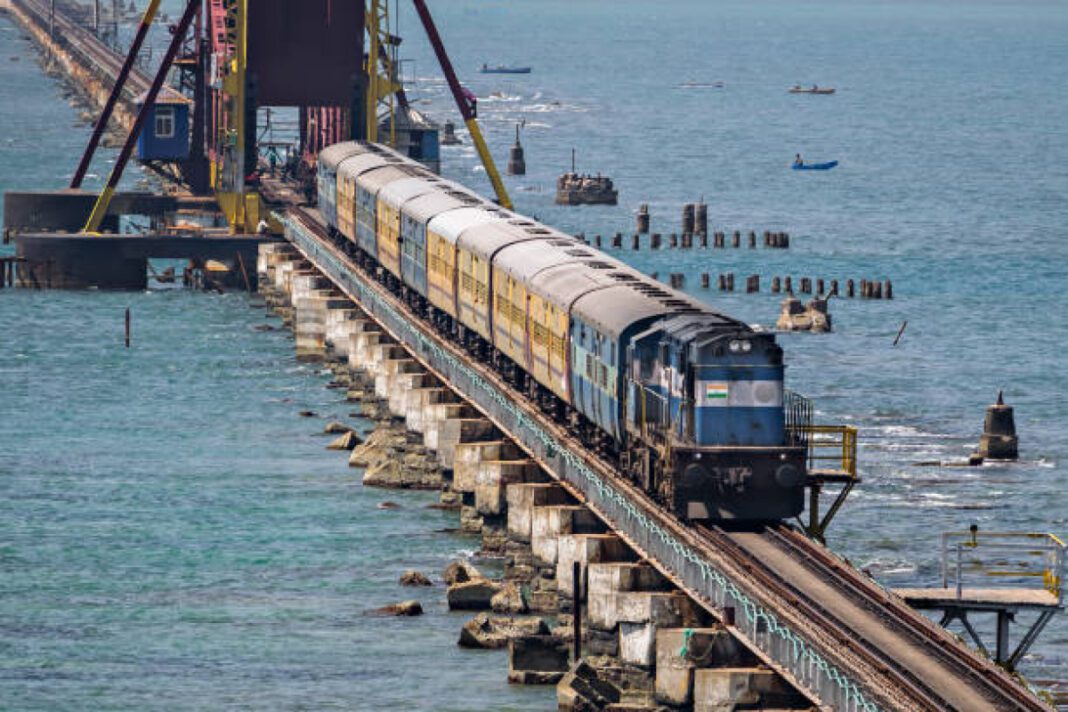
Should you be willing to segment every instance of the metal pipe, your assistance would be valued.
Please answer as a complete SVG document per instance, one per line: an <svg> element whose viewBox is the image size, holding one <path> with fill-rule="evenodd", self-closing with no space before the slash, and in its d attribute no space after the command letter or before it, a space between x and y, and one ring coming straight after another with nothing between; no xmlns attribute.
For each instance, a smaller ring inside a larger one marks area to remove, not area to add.
<svg viewBox="0 0 1068 712"><path fill-rule="evenodd" d="M957 543L957 599L959 602L964 585L960 580L961 570L960 558L963 554L964 548L963 544Z"/></svg>
<svg viewBox="0 0 1068 712"><path fill-rule="evenodd" d="M582 613L581 594L582 582L581 580L582 568L580 561L574 561L572 569L573 607L573 662L577 663L581 658L582 651L581 638L581 619Z"/></svg>
<svg viewBox="0 0 1068 712"><path fill-rule="evenodd" d="M184 13L172 37L171 42L145 99L128 134L122 149L110 174L107 184L101 193L83 229L84 233L95 233L99 228L107 211L109 204L149 113L152 111L169 69L198 8L200 0L189 0Z"/></svg>
<svg viewBox="0 0 1068 712"><path fill-rule="evenodd" d="M160 0L150 0L141 19L139 27L99 118L96 122L91 136L70 184L70 188L79 188L87 172L88 168L127 80L160 4Z"/></svg>

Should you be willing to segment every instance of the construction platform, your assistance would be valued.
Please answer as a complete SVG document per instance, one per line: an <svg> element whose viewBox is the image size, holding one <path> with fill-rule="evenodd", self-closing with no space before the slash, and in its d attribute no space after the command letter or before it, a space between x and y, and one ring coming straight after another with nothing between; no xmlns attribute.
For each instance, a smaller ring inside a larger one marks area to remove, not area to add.
<svg viewBox="0 0 1068 712"><path fill-rule="evenodd" d="M136 235L95 235L60 233L18 234L14 239L17 253L15 286L26 288L142 290L148 286L148 259L183 259L195 265L204 265L209 259L228 264L242 287L253 291L257 287L255 267L259 244L280 239L270 235L230 235L192 236L176 234Z"/></svg>
<svg viewBox="0 0 1068 712"><path fill-rule="evenodd" d="M981 532L974 527L970 532L943 533L941 558L942 586L933 588L897 588L893 591L914 609L942 611L941 625L947 628L957 620L979 650L1009 670L1015 668L1053 616L1064 609L1063 579L1066 545L1054 535L1037 533ZM994 650L992 654L980 633L973 624L972 616L992 614L995 618ZM1017 616L1024 613L1034 616L1014 649L1010 641L1010 623L1021 623Z"/></svg>

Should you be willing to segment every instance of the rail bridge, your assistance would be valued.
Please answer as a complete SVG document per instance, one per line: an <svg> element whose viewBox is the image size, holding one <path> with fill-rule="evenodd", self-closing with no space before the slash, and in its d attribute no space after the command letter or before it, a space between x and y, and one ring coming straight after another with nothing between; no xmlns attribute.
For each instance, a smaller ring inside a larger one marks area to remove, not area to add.
<svg viewBox="0 0 1068 712"><path fill-rule="evenodd" d="M225 216L238 231L269 208L292 250L291 261L327 280L334 291L403 347L420 366L463 397L652 566L712 616L760 660L823 709L871 712L877 710L1043 710L1049 708L1019 679L908 606L905 600L932 600L915 591L903 598L886 590L814 540L785 525L744 532L694 526L677 519L486 366L437 331L358 264L336 240L316 209L298 206L301 189L295 184L266 185L249 202L243 177L245 154L224 157L220 148L218 166L230 166L229 180L216 184ZM85 86L104 86L100 78L119 72L123 60L102 43L85 38L85 32L61 13L45 14L44 0L11 0L25 27L35 27L41 41L64 42L72 61L64 71ZM389 85L357 107L347 94L335 98L333 105L316 109L320 127L333 125L331 132L316 136L319 143L344 138L356 115L371 113L396 87ZM134 127L134 98L151 89L151 79L133 72L120 104L129 108L121 124ZM1054 601L1043 601L1043 614L1061 608L1059 569L1050 568ZM851 475L823 472L813 486L836 481L852 487ZM818 535L825 524L812 504L808 532ZM237 41L217 26L211 41L224 48ZM61 243L63 235L35 236L27 244ZM214 237L226 254L237 249L229 238ZM243 142L247 134L232 125L241 149L256 150ZM968 601L964 591L950 603L964 609ZM85 213L85 194L77 194L76 213ZM210 3L229 12L240 3Z"/></svg>
<svg viewBox="0 0 1068 712"><path fill-rule="evenodd" d="M985 658L825 548L789 526L771 526L757 532L732 532L717 528L693 527L675 518L499 377L495 372L443 337L352 260L314 209L292 208L281 215L287 240L299 251L299 258L323 276L408 351L425 368L461 394L665 576L708 611L766 663L822 707L839 710L1040 710L1049 709L1020 680Z"/></svg>

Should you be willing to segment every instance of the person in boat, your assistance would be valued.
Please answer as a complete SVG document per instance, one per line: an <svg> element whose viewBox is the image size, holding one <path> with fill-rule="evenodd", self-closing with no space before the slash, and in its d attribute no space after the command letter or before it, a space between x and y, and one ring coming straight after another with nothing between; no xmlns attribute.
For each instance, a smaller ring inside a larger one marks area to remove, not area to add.
<svg viewBox="0 0 1068 712"><path fill-rule="evenodd" d="M796 166L802 166L804 165L803 160L800 154L796 154L795 159L793 165Z"/></svg>

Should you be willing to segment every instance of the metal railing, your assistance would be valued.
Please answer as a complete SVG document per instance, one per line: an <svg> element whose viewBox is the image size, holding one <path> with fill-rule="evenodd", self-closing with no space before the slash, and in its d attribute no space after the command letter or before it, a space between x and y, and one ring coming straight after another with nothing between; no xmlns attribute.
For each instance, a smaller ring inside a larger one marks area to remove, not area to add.
<svg viewBox="0 0 1068 712"><path fill-rule="evenodd" d="M1058 606L1063 605L1064 590L1063 583L1066 543L1051 533L985 532L975 529L967 532L943 532L941 539L941 568L943 588L955 587L957 599L961 599L964 588L1009 588L1034 587L1034 581L1041 581L1041 586L1055 597Z"/></svg>
<svg viewBox="0 0 1068 712"><path fill-rule="evenodd" d="M808 446L810 432L812 425L813 407L810 400L793 391L786 389L784 393L784 403L785 429L789 443L796 446Z"/></svg>
<svg viewBox="0 0 1068 712"><path fill-rule="evenodd" d="M806 437L808 449L808 466L810 473L817 475L830 475L855 479L857 475L857 428L853 426L829 425L810 425L803 428Z"/></svg>

